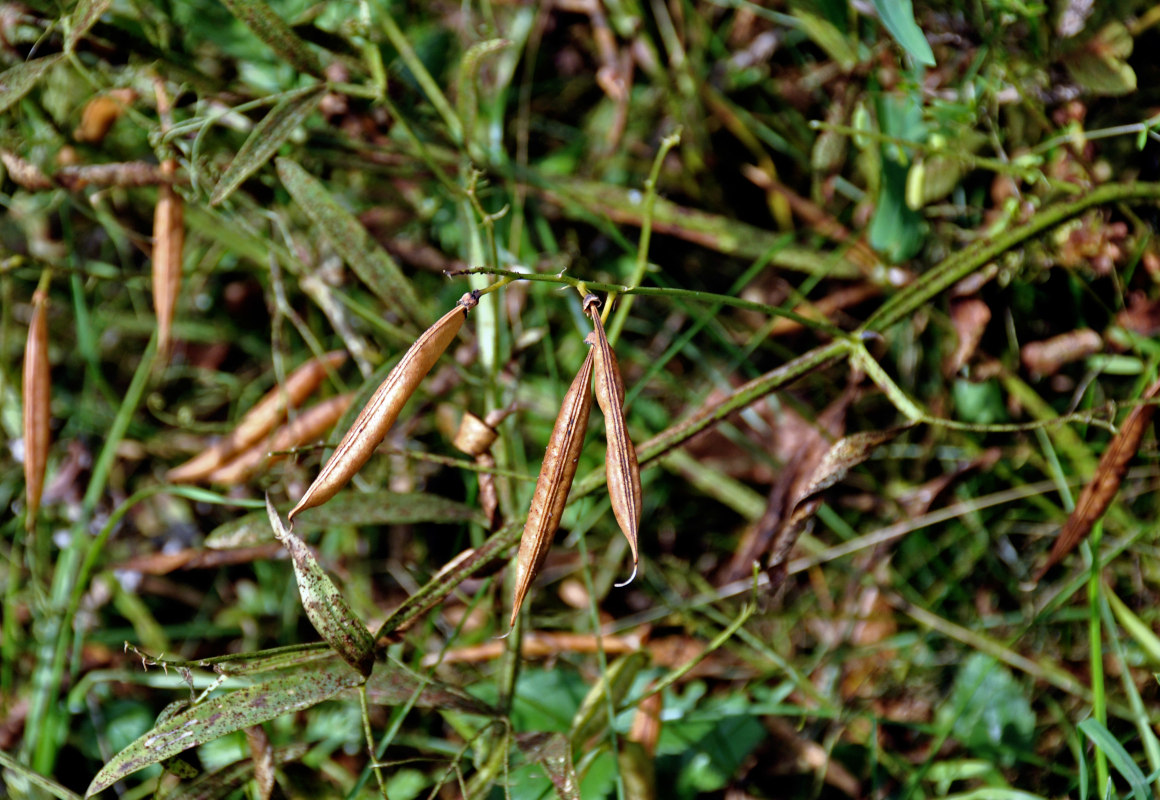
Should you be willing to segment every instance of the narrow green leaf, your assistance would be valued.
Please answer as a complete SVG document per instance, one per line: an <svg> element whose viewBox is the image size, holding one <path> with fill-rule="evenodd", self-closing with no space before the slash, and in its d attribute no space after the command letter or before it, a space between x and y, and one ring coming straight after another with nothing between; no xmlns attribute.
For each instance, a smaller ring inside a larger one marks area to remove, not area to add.
<svg viewBox="0 0 1160 800"><path fill-rule="evenodd" d="M567 739L562 733L529 732L516 734L516 743L527 759L540 764L556 789L557 796L563 800L580 800L580 786Z"/></svg>
<svg viewBox="0 0 1160 800"><path fill-rule="evenodd" d="M1142 650L1153 668L1160 667L1160 640L1148 625L1130 610L1111 590L1106 588L1105 592L1111 608L1119 622Z"/></svg>
<svg viewBox="0 0 1160 800"><path fill-rule="evenodd" d="M201 775L193 781L180 784L166 795L167 800L212 800L229 796L253 776L254 770L254 760L248 756L232 763ZM272 754L273 765L279 766L299 760L308 750L310 745L304 741L284 747L275 749Z"/></svg>
<svg viewBox="0 0 1160 800"><path fill-rule="evenodd" d="M293 132L306 120L316 107L325 87L320 84L287 94L254 128L214 188L210 200L210 205L217 205L226 199L242 182L266 163Z"/></svg>
<svg viewBox="0 0 1160 800"><path fill-rule="evenodd" d="M113 0L79 0L70 18L69 29L65 44L66 53L74 50L77 43L91 28L111 4Z"/></svg>
<svg viewBox="0 0 1160 800"><path fill-rule="evenodd" d="M601 680L591 687L574 718L569 738L574 749L582 748L595 735L609 726L608 715L609 702L614 707L618 706L626 696L638 674L648 664L648 654L644 651L636 651L623 656L611 664Z"/></svg>
<svg viewBox="0 0 1160 800"><path fill-rule="evenodd" d="M0 767L20 777L15 779L11 776L4 776L0 770L0 777L15 794L19 796L17 780L22 780L41 789L62 800L80 800L80 796L53 780L45 777L36 772L26 765L19 762L12 756L0 750Z"/></svg>
<svg viewBox="0 0 1160 800"><path fill-rule="evenodd" d="M911 0L873 0L873 4L884 26L900 46L914 59L925 66L936 66L932 50L915 20Z"/></svg>
<svg viewBox="0 0 1160 800"><path fill-rule="evenodd" d="M367 493L350 491L341 493L322 506L305 510L295 517L295 530L304 537L338 524L356 526L430 523L439 524L459 524L471 522L486 526L486 521L479 509L434 495L425 493L398 493L386 491ZM254 512L219 526L208 535L205 545L213 550L257 545L270 541L271 532L265 512ZM291 504L285 504L281 510L289 510Z"/></svg>
<svg viewBox="0 0 1160 800"><path fill-rule="evenodd" d="M143 735L119 753L103 767L89 786L85 796L91 797L139 769L251 725L259 724L285 714L310 708L363 681L362 676L344 665L324 670L304 670L213 697L169 718Z"/></svg>
<svg viewBox="0 0 1160 800"><path fill-rule="evenodd" d="M63 58L63 54L57 54L18 64L0 74L0 113L5 112L27 94L46 72Z"/></svg>
<svg viewBox="0 0 1160 800"><path fill-rule="evenodd" d="M228 10L276 53L281 58L302 72L322 76L322 69L320 61L306 43L293 32L287 23L262 0L221 0Z"/></svg>
<svg viewBox="0 0 1160 800"><path fill-rule="evenodd" d="M422 327L426 327L422 320L422 305L409 282L393 259L370 235L354 216L340 205L320 182L293 160L278 157L276 164L279 176L288 191L358 276L384 304L393 309L405 319L419 322Z"/></svg>
<svg viewBox="0 0 1160 800"><path fill-rule="evenodd" d="M267 496L267 512L275 536L287 550L293 562L303 608L314 627L327 643L352 667L365 677L370 675L374 665L374 640L366 626L362 623L317 561L303 540L286 529L277 510Z"/></svg>
<svg viewBox="0 0 1160 800"><path fill-rule="evenodd" d="M1133 796L1139 800L1148 800L1150 794L1145 775L1120 743L1103 724L1094 718L1087 718L1076 727L1104 753L1112 764L1130 785Z"/></svg>
<svg viewBox="0 0 1160 800"><path fill-rule="evenodd" d="M377 663L372 674L367 680L366 687L369 702L378 705L398 706L406 703L417 693L416 707L459 711L487 716L495 715L495 711L486 704L457 687L418 674L394 659L389 659L384 663Z"/></svg>

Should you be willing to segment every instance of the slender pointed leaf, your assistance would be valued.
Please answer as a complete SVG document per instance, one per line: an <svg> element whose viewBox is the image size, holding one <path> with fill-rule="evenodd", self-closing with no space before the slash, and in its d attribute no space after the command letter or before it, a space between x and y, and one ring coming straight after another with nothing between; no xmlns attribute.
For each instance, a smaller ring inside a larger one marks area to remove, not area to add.
<svg viewBox="0 0 1160 800"><path fill-rule="evenodd" d="M607 671L597 683L592 686L574 717L570 737L573 748L579 750L594 736L608 728L608 710L610 701L614 707L623 701L639 673L648 664L649 654L642 650L625 655L610 664Z"/></svg>
<svg viewBox="0 0 1160 800"><path fill-rule="evenodd" d="M398 493L386 491L367 493L348 491L335 496L324 506L305 510L295 517L295 531L304 537L333 526L344 525L360 526L427 523L442 524L461 524L471 522L486 526L486 521L478 508L427 493ZM271 540L271 531L265 511L257 511L224 524L210 532L205 543L208 548L219 549L259 545ZM287 511L291 504L286 504L281 510Z"/></svg>
<svg viewBox="0 0 1160 800"><path fill-rule="evenodd" d="M309 116L317 106L325 87L321 84L287 94L254 128L214 188L210 200L210 205L217 205L226 199L239 185L268 161L287 139Z"/></svg>
<svg viewBox="0 0 1160 800"><path fill-rule="evenodd" d="M62 800L80 800L80 796L53 780L45 777L36 772L26 765L19 762L12 756L0 750L0 778L15 794L17 789L16 780L22 780L41 789ZM4 776L4 771L10 771L20 778L9 781L10 776Z"/></svg>
<svg viewBox="0 0 1160 800"><path fill-rule="evenodd" d="M389 659L383 663L377 663L372 674L367 680L366 687L369 702L379 705L399 706L406 703L418 692L415 707L459 711L492 717L495 713L488 705L455 686L438 681L419 674L397 661Z"/></svg>
<svg viewBox="0 0 1160 800"><path fill-rule="evenodd" d="M374 240L354 216L339 204L320 182L294 161L280 157L276 162L279 177L290 193L328 240L361 279L382 302L405 318L417 322L423 327L427 327L421 318L423 306L411 285L391 256Z"/></svg>
<svg viewBox="0 0 1160 800"><path fill-rule="evenodd" d="M303 670L239 689L211 698L169 718L136 740L110 760L92 781L85 796L91 797L132 773L184 751L251 725L259 724L282 715L312 707L363 681L362 676L344 665L322 670Z"/></svg>
<svg viewBox="0 0 1160 800"><path fill-rule="evenodd" d="M252 777L254 773L254 760L248 756L225 766L203 774L194 780L187 783L182 783L166 795L168 800L212 800L228 796ZM299 760L309 750L309 743L299 742L273 751L272 758L273 763L278 766Z"/></svg>
<svg viewBox="0 0 1160 800"><path fill-rule="evenodd" d="M64 55L55 54L46 57L18 64L0 74L0 113L5 112L31 90L31 89L50 68L56 65Z"/></svg>
<svg viewBox="0 0 1160 800"><path fill-rule="evenodd" d="M312 624L325 641L351 666L365 677L370 675L374 665L374 640L366 626L357 616L303 541L285 528L279 514L267 496L267 513L276 538L282 543L292 558L303 607Z"/></svg>
<svg viewBox="0 0 1160 800"><path fill-rule="evenodd" d="M1146 800L1151 796L1145 775L1120 743L1103 724L1093 718L1088 718L1077 725L1081 732L1099 748L1130 785L1133 796L1139 800Z"/></svg>
<svg viewBox="0 0 1160 800"><path fill-rule="evenodd" d="M262 0L221 0L231 13L272 49L277 55L300 71L320 76L322 75L322 67L318 58L305 42L294 33L286 22Z"/></svg>
<svg viewBox="0 0 1160 800"><path fill-rule="evenodd" d="M69 52L73 51L78 41L87 33L100 17L112 5L112 0L79 0L70 18L69 32L65 44L65 50Z"/></svg>
<svg viewBox="0 0 1160 800"><path fill-rule="evenodd" d="M883 24L894 39L913 59L926 66L935 66L934 56L929 44L915 20L911 0L873 0L873 4Z"/></svg>
<svg viewBox="0 0 1160 800"><path fill-rule="evenodd" d="M567 739L562 733L529 732L516 734L516 741L519 748L529 760L540 764L556 789L557 796L563 800L580 800L579 782Z"/></svg>

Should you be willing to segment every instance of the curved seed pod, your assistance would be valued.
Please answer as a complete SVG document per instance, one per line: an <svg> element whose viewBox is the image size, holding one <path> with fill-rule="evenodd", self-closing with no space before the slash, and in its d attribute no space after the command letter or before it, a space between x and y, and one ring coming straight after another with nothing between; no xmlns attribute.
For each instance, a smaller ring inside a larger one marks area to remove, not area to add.
<svg viewBox="0 0 1160 800"><path fill-rule="evenodd" d="M407 401L461 328L468 311L478 304L478 292L469 292L462 297L455 307L424 332L408 350L371 397L320 472L296 506L289 512L288 519L292 522L295 516L305 509L320 505L335 495L366 462L392 426Z"/></svg>
<svg viewBox="0 0 1160 800"><path fill-rule="evenodd" d="M230 461L212 472L207 478L209 482L232 485L244 482L264 467L286 456L271 454L307 444L327 432L347 410L353 398L353 392L330 398L301 413L292 421L280 427L268 442L260 441L239 454Z"/></svg>
<svg viewBox="0 0 1160 800"><path fill-rule="evenodd" d="M50 367L48 351L47 314L47 290L38 288L33 296L33 311L28 331L23 366L22 400L23 404L24 469L27 507L25 526L29 532L33 530L43 491L50 434Z"/></svg>
<svg viewBox="0 0 1160 800"><path fill-rule="evenodd" d="M593 350L595 357L595 389L596 399L605 417L607 444L606 469L608 492L615 517L629 543L633 558L633 573L623 585L631 582L635 577L639 559L638 538L642 499L639 468L635 449L627 433L623 411L624 389L616 359L607 340L600 317L598 300L593 294L584 298L584 309L592 318L594 327Z"/></svg>
<svg viewBox="0 0 1160 800"><path fill-rule="evenodd" d="M170 337L182 274L184 232L183 199L174 189L171 183L165 182L160 185L154 218L152 265L152 292L158 327L158 353L163 359L167 358L170 342ZM161 173L170 182L176 171L177 162L173 159L167 159L161 163Z"/></svg>
<svg viewBox="0 0 1160 800"><path fill-rule="evenodd" d="M237 452L257 442L283 420L289 407L297 407L319 386L329 370L335 369L345 361L347 354L343 351L333 351L305 363L289 374L283 385L273 387L266 395L245 414L239 424L232 432L198 455L168 472L167 479L170 483L200 481L221 466Z"/></svg>
<svg viewBox="0 0 1160 800"><path fill-rule="evenodd" d="M545 457L537 481L517 557L516 587L509 627L513 627L531 583L543 562L559 524L576 470L590 414L592 399L591 385L594 361L592 349L565 395L547 446Z"/></svg>

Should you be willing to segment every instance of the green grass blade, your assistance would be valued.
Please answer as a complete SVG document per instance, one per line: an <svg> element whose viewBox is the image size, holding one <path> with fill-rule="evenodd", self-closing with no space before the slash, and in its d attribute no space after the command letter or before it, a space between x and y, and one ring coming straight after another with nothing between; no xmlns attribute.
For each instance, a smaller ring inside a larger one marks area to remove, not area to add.
<svg viewBox="0 0 1160 800"><path fill-rule="evenodd" d="M1076 727L1102 752L1121 775L1129 784L1136 800L1148 800L1149 794L1146 777L1120 743L1105 726L1093 718L1087 718Z"/></svg>
<svg viewBox="0 0 1160 800"><path fill-rule="evenodd" d="M0 767L15 773L23 780L48 792L55 797L65 800L81 800L80 796L55 781L41 775L18 761L6 752L0 750ZM16 793L17 788L11 778L5 777L5 783Z"/></svg>
<svg viewBox="0 0 1160 800"><path fill-rule="evenodd" d="M911 0L873 0L873 4L883 24L899 45L913 58L921 64L932 67L936 65L930 45L915 21Z"/></svg>
<svg viewBox="0 0 1160 800"><path fill-rule="evenodd" d="M75 50L76 44L91 28L105 11L111 6L113 0L80 0L70 17L68 34L65 43L65 52L71 52Z"/></svg>

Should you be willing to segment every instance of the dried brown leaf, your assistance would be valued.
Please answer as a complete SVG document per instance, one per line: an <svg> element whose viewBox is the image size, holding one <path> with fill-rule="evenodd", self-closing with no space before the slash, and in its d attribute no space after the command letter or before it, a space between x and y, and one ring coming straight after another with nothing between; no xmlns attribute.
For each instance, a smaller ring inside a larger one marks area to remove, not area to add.
<svg viewBox="0 0 1160 800"><path fill-rule="evenodd" d="M292 372L282 385L273 388L245 414L237 427L229 434L194 458L170 471L166 478L172 482L188 482L202 480L223 464L237 452L253 444L265 436L284 419L288 408L296 408L319 386L329 370L337 369L348 357L344 351L333 351L305 363Z"/></svg>
<svg viewBox="0 0 1160 800"><path fill-rule="evenodd" d="M547 554L562 515L577 467L590 414L592 399L591 385L594 366L594 353L591 349L564 397L550 437L527 517L517 558L516 586L509 626L513 626L532 582Z"/></svg>
<svg viewBox="0 0 1160 800"><path fill-rule="evenodd" d="M27 335L23 366L22 400L23 404L24 472L26 487L26 509L25 527L30 532L34 529L36 516L39 509L44 485L50 434L50 366L48 349L47 311L48 299L46 289L40 288L34 294L32 315Z"/></svg>
<svg viewBox="0 0 1160 800"><path fill-rule="evenodd" d="M1082 491L1074 509L1067 520L1053 546L1045 564L1038 570L1033 579L1038 581L1089 534L1093 526L1104 514L1118 492L1131 460L1137 452L1142 438L1156 411L1156 405L1150 402L1160 394L1160 380L1148 388L1141 398L1142 403L1132 410L1112 439L1097 465L1095 475Z"/></svg>
<svg viewBox="0 0 1160 800"><path fill-rule="evenodd" d="M245 736L251 753L255 782L257 786L259 800L269 800L274 784L275 779L273 754L267 734L261 725L253 725L244 729Z"/></svg>
<svg viewBox="0 0 1160 800"><path fill-rule="evenodd" d="M208 482L232 485L244 482L272 463L285 457L281 452L308 444L316 440L329 430L347 410L353 398L353 393L346 393L325 400L298 415L294 420L279 427L268 442L260 441L237 455L225 464L212 472L207 478Z"/></svg>
<svg viewBox="0 0 1160 800"><path fill-rule="evenodd" d="M137 92L131 88L113 89L107 93L98 95L89 100L82 111L80 123L73 133L73 138L79 142L99 142L104 139L113 125L124 113L128 105L132 104L138 97Z"/></svg>
<svg viewBox="0 0 1160 800"><path fill-rule="evenodd" d="M454 308L423 333L401 358L362 410L310 487L289 514L290 521L305 509L320 505L335 495L366 462L390 429L407 401L461 328L468 311L478 305L478 293L471 292L464 295Z"/></svg>
<svg viewBox="0 0 1160 800"><path fill-rule="evenodd" d="M1021 359L1024 366L1031 372L1040 376L1049 376L1059 371L1065 364L1080 360L1101 350L1103 345L1102 337L1092 329L1077 329L1045 340L1028 343L1021 348Z"/></svg>
<svg viewBox="0 0 1160 800"><path fill-rule="evenodd" d="M972 357L991 318L991 312L989 306L979 298L965 298L952 301L950 312L951 319L957 338L956 350L944 362L944 374L949 376L957 373Z"/></svg>
<svg viewBox="0 0 1160 800"><path fill-rule="evenodd" d="M599 303L593 294L584 300L585 310L593 320L594 330L593 344L596 399L604 415L607 441L606 471L608 491L615 517L629 543L633 558L634 569L629 581L635 576L639 559L639 528L642 501L639 468L635 449L627 431L623 412L624 388L617 362L606 337L599 313Z"/></svg>
<svg viewBox="0 0 1160 800"><path fill-rule="evenodd" d="M167 358L173 321L182 275L184 236L184 216L183 199L174 189L171 183L162 183L158 188L158 196L154 218L152 266L152 286L154 306L158 327L158 353L163 359ZM176 173L177 161L168 159L161 164L162 173L171 180Z"/></svg>

